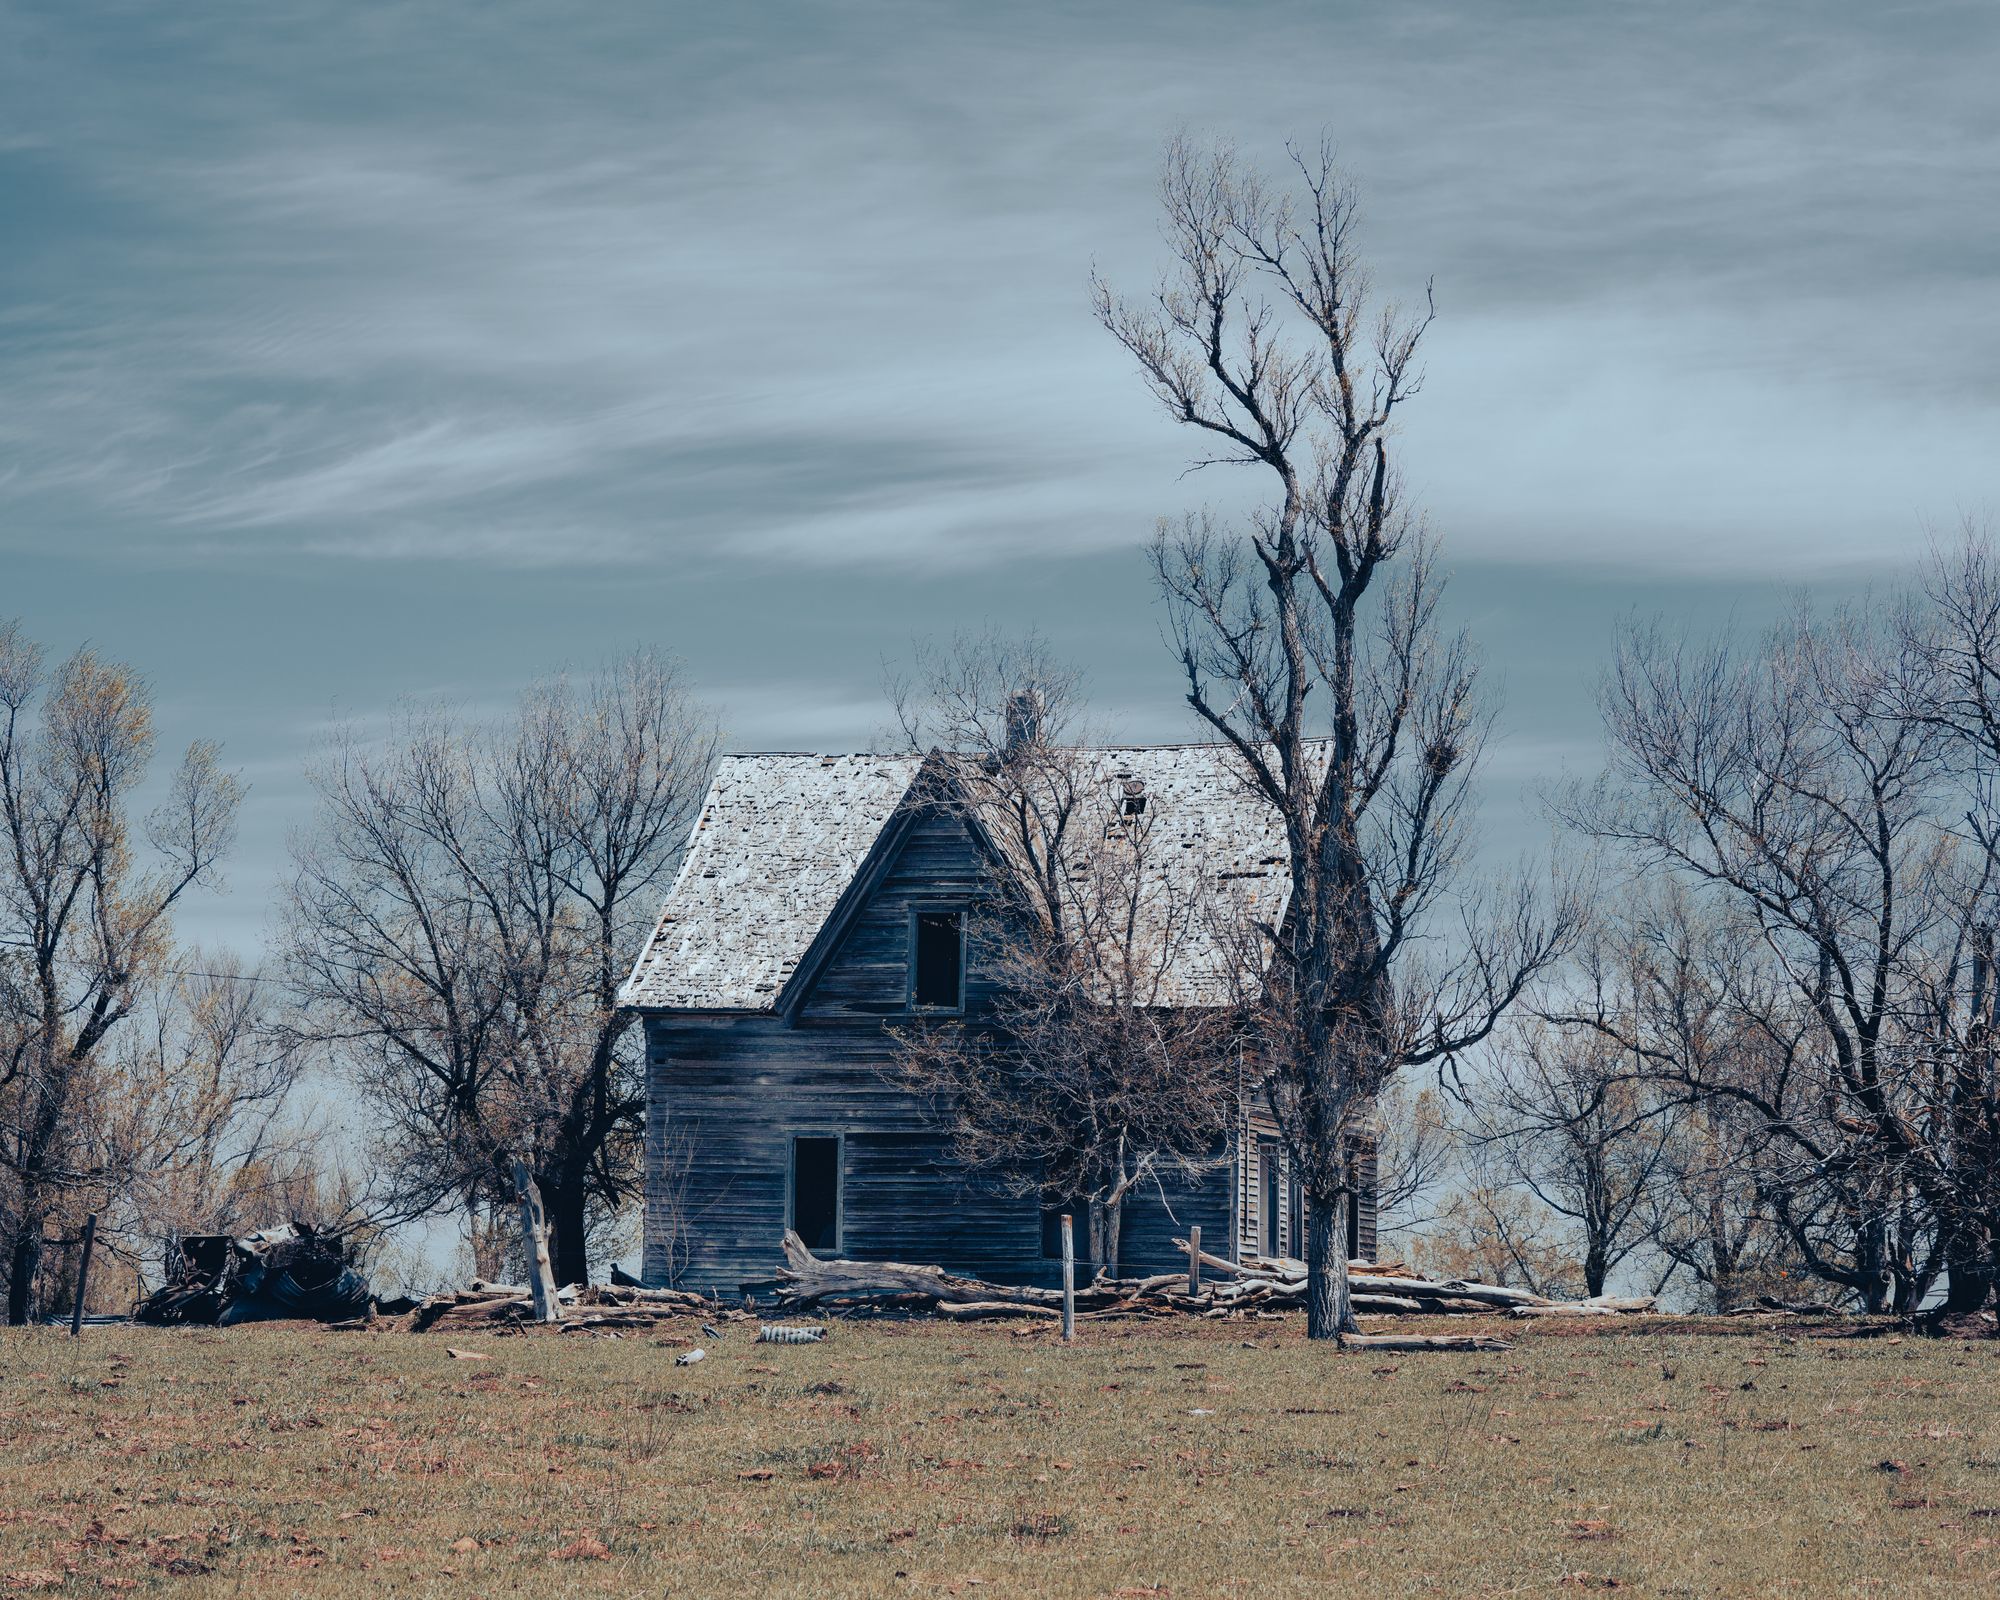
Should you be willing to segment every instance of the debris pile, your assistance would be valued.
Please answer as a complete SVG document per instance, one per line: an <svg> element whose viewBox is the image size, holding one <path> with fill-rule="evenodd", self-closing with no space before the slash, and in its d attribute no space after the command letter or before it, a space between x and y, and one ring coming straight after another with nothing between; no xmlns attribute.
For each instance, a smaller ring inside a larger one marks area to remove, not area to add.
<svg viewBox="0 0 2000 1600"><path fill-rule="evenodd" d="M1062 1291L1048 1288L1003 1286L950 1274L935 1266L816 1259L793 1232L785 1236L786 1266L771 1284L779 1310L788 1314L811 1310L928 1313L959 1321L1007 1318L1059 1318ZM1194 1315L1215 1318L1278 1313L1303 1307L1308 1283L1305 1262L1252 1256L1236 1263L1203 1252L1199 1257L1202 1281L1197 1289L1188 1270L1133 1280L1100 1276L1075 1288L1074 1303L1079 1318ZM1351 1298L1357 1315L1446 1315L1466 1313L1530 1316L1631 1314L1652 1309L1653 1297L1605 1297L1563 1303L1523 1290L1457 1280L1439 1281L1406 1275L1400 1263L1349 1262Z"/></svg>
<svg viewBox="0 0 2000 1600"><path fill-rule="evenodd" d="M225 1235L189 1236L181 1240L169 1281L134 1307L133 1320L154 1325L193 1324L228 1326L248 1321L290 1318L337 1322L367 1313L370 1304L369 1285L350 1263L342 1240L298 1222L237 1237Z"/></svg>
<svg viewBox="0 0 2000 1600"><path fill-rule="evenodd" d="M696 1313L712 1319L743 1317L745 1313L724 1311L715 1301L687 1291L614 1286L564 1287L555 1293L562 1317L553 1326L566 1331L645 1329L671 1318ZM497 1284L476 1280L468 1288L435 1294L417 1304L400 1322L401 1331L496 1332L531 1325L536 1321L532 1292L528 1285Z"/></svg>
<svg viewBox="0 0 2000 1600"><path fill-rule="evenodd" d="M1563 1302L1525 1290L1462 1280L1436 1280L1409 1276L1401 1263L1349 1262L1350 1297L1356 1315L1435 1315L1504 1313L1517 1317L1637 1314L1653 1310L1654 1296L1622 1297L1604 1295ZM1276 1309L1303 1304L1307 1285L1307 1264L1295 1259L1252 1256L1234 1264L1203 1252L1201 1259L1203 1273L1214 1272L1225 1280L1199 1296L1171 1293L1172 1286L1188 1284L1184 1272L1140 1281L1133 1286L1141 1297L1164 1297L1176 1308L1220 1315L1259 1306ZM1185 1241L1174 1241L1185 1251Z"/></svg>

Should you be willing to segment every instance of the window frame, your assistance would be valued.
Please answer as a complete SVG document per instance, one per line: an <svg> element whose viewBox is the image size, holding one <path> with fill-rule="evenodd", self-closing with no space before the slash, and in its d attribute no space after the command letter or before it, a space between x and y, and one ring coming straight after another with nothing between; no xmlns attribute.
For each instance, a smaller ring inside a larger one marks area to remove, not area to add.
<svg viewBox="0 0 2000 1600"><path fill-rule="evenodd" d="M1282 1258L1284 1245L1282 1205L1286 1197L1281 1141L1261 1136L1256 1141L1258 1192L1257 1253L1268 1258Z"/></svg>
<svg viewBox="0 0 2000 1600"><path fill-rule="evenodd" d="M837 1128L808 1128L789 1129L786 1144L787 1159L784 1170L784 1217L787 1231L797 1232L797 1143L802 1140L831 1140L834 1144L834 1237L831 1246L807 1244L809 1249L817 1251L830 1248L838 1256L845 1248L845 1131Z"/></svg>
<svg viewBox="0 0 2000 1600"><path fill-rule="evenodd" d="M905 1004L905 1013L931 1016L963 1016L966 1010L967 980L967 910L963 902L937 902L933 903L913 903L906 910L906 932L907 938ZM950 915L956 917L958 937L957 986L958 995L956 1004L948 1006L918 1003L917 994L920 920L923 916Z"/></svg>

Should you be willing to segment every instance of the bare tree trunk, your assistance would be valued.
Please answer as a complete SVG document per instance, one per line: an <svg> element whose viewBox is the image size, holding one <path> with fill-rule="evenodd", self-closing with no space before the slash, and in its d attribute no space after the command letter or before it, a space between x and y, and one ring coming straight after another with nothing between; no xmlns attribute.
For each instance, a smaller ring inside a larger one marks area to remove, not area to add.
<svg viewBox="0 0 2000 1600"><path fill-rule="evenodd" d="M1595 1298L1603 1295L1608 1274L1605 1248L1601 1239L1593 1236L1588 1241L1585 1253L1584 1268L1588 1296Z"/></svg>
<svg viewBox="0 0 2000 1600"><path fill-rule="evenodd" d="M43 1223L40 1217L23 1214L18 1219L17 1230L9 1260L8 1277L7 1320L10 1325L20 1326L30 1322L33 1310L33 1291L41 1260Z"/></svg>
<svg viewBox="0 0 2000 1600"><path fill-rule="evenodd" d="M1963 1262L1952 1266L1948 1276L1946 1294L1942 1307L1945 1314L1952 1315L1980 1311L1986 1307L1993 1294L1992 1263Z"/></svg>
<svg viewBox="0 0 2000 1600"><path fill-rule="evenodd" d="M1869 1223L1865 1228L1858 1263L1862 1270L1863 1281L1860 1289L1865 1312L1871 1315L1880 1314L1886 1309L1895 1287L1895 1278L1889 1265L1885 1225L1878 1221Z"/></svg>
<svg viewBox="0 0 2000 1600"><path fill-rule="evenodd" d="M33 1315L35 1285L43 1254L44 1234L51 1203L43 1188L58 1130L58 1119L69 1098L70 1073L45 1051L39 1091L41 1103L31 1124L25 1131L25 1149L16 1166L18 1193L16 1225L8 1272L8 1323L15 1326L25 1325ZM52 1030L55 1025L51 1018L43 1026Z"/></svg>
<svg viewBox="0 0 2000 1600"><path fill-rule="evenodd" d="M1722 1314L1735 1309L1740 1295L1738 1285L1740 1252L1732 1246L1727 1219L1719 1200L1711 1200L1708 1209L1708 1240L1710 1287L1714 1310Z"/></svg>
<svg viewBox="0 0 2000 1600"><path fill-rule="evenodd" d="M560 1179L540 1183L552 1236L551 1243L552 1266L558 1286L588 1285L589 1277L586 1225L586 1186L580 1181Z"/></svg>
<svg viewBox="0 0 2000 1600"><path fill-rule="evenodd" d="M1995 1258L1992 1242L1968 1228L1953 1242L1949 1252L1946 1289L1942 1310L1947 1315L1975 1312L1985 1308L1993 1293L1995 1280Z"/></svg>
<svg viewBox="0 0 2000 1600"><path fill-rule="evenodd" d="M1352 1200L1344 1195L1330 1202L1309 1194L1307 1201L1308 1268L1307 1329L1309 1339L1337 1339L1341 1334L1359 1331L1352 1312L1346 1248L1346 1208Z"/></svg>
<svg viewBox="0 0 2000 1600"><path fill-rule="evenodd" d="M1088 1233L1088 1247L1093 1267L1101 1267L1113 1276L1119 1275L1122 1232L1123 1196L1113 1200L1093 1201L1089 1204Z"/></svg>

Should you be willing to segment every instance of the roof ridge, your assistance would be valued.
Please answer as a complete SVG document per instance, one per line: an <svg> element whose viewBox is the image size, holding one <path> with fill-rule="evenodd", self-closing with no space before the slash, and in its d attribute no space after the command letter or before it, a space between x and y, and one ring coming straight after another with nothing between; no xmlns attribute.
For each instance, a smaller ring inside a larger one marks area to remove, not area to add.
<svg viewBox="0 0 2000 1600"><path fill-rule="evenodd" d="M923 753L912 751L852 751L746 750L725 752L725 758L741 759L775 757L791 757L827 760L924 760ZM1224 740L1201 741L1119 742L1100 744L1081 744L1057 747L1092 753L1181 750L1208 750L1232 752L1234 747ZM1330 742L1330 736L1316 736L1305 741L1315 745ZM966 756L977 752L946 752Z"/></svg>

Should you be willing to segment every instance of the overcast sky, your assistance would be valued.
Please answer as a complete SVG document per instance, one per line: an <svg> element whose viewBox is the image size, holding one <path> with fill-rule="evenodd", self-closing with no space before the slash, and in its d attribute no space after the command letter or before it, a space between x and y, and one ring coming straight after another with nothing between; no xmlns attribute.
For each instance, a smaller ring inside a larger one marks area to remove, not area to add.
<svg viewBox="0 0 2000 1600"><path fill-rule="evenodd" d="M1490 832L1507 844L1537 833L1524 785L1599 756L1590 687L1618 618L1637 608L1709 624L1758 619L1801 581L1846 593L1897 580L1931 531L2000 510L2000 6L1866 4L1148 4L146 5L0 3L0 608L58 653L88 639L151 676L168 740L217 737L253 785L229 895L191 908L189 934L255 949L290 827L307 816L299 766L333 718L378 718L404 694L500 706L535 672L649 643L681 654L742 748L856 748L882 724L881 665L920 631L1037 623L1091 671L1103 713L1134 737L1186 737L1138 549L1156 517L1241 493L1212 474L1182 477L1190 443L1154 411L1087 309L1089 269L1143 289L1160 262L1152 188L1163 141L1183 126L1275 160L1284 138L1331 134L1366 197L1367 247L1384 288L1408 296L1434 277L1440 315L1403 459L1455 572L1457 602L1507 692Z"/></svg>

